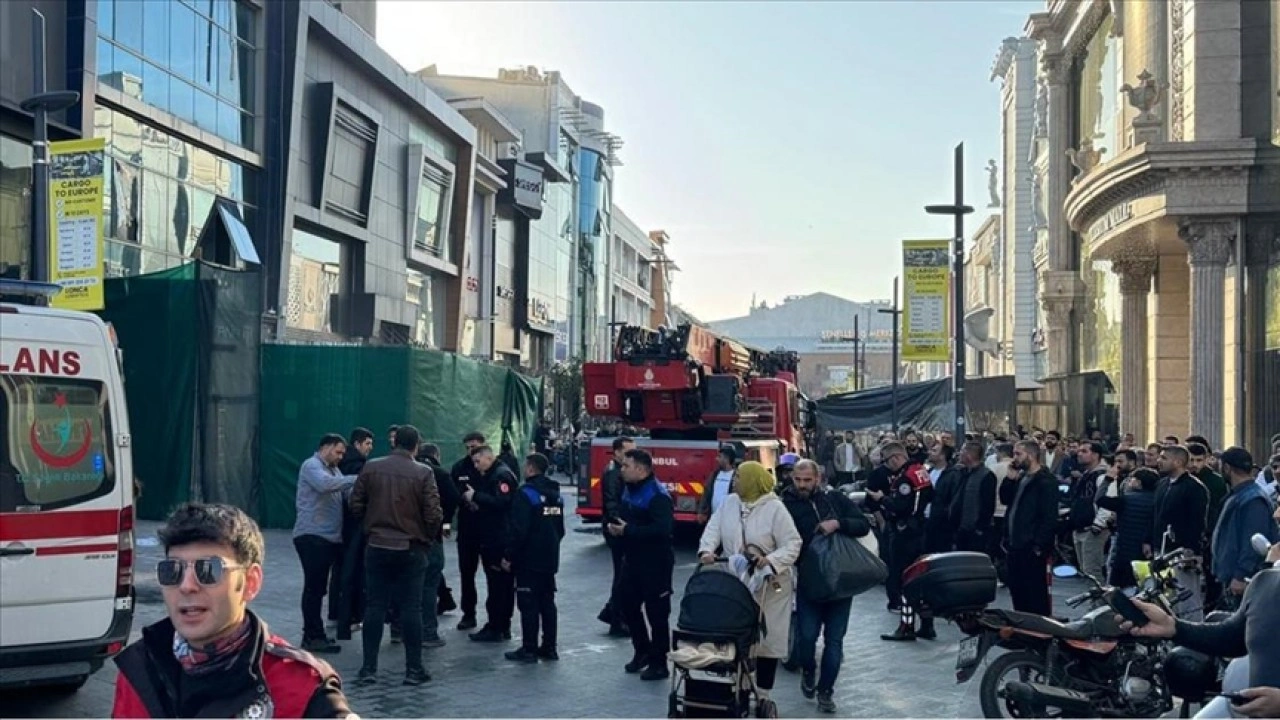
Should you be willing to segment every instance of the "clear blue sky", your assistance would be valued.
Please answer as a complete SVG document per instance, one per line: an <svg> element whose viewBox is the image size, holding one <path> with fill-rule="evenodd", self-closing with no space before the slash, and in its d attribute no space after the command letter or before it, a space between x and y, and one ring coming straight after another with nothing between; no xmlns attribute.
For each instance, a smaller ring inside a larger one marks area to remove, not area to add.
<svg viewBox="0 0 1280 720"><path fill-rule="evenodd" d="M1002 38L1019 34L1029 14L1044 9L1044 1L962 2L616 2L511 3L379 1L378 41L410 71L435 63L443 73L495 76L498 68L531 65L560 72L576 93L605 109L607 129L624 138L614 200L644 229L666 229L672 237L672 253L683 271L674 280L675 299L704 320L744 315L753 293L773 304L786 295L824 291L855 299L887 298L900 265L900 239L951 236L951 219L924 215L922 205L952 200L951 151L960 140L966 143L971 230L986 216L987 176L981 169L999 148L999 83L987 80Z"/></svg>

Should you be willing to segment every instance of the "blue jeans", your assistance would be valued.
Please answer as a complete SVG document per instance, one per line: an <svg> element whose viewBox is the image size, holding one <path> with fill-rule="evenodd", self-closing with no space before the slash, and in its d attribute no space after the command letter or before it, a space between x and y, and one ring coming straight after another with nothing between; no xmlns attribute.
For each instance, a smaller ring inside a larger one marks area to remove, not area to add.
<svg viewBox="0 0 1280 720"><path fill-rule="evenodd" d="M445 552L442 542L437 542L431 546L426 555L426 564L423 582L421 610L422 622L422 636L424 640L435 640L438 636L437 598L440 585L443 580L443 573L445 565Z"/></svg>
<svg viewBox="0 0 1280 720"><path fill-rule="evenodd" d="M794 660L804 671L811 672L815 670L816 644L821 627L824 645L817 687L818 692L832 692L843 660L843 643L850 617L852 598L825 603L814 603L797 594L797 628Z"/></svg>
<svg viewBox="0 0 1280 720"><path fill-rule="evenodd" d="M378 656L389 599L394 596L399 604L406 658L406 670L422 669L422 591L427 562L427 553L421 549L393 550L369 546L366 551L365 565L368 599L363 628L363 669L374 673L378 666Z"/></svg>

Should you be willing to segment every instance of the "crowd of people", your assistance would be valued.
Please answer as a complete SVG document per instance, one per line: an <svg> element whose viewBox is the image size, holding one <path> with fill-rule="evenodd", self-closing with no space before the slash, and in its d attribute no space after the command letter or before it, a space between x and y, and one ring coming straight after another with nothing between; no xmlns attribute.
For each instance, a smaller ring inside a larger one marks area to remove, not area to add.
<svg viewBox="0 0 1280 720"><path fill-rule="evenodd" d="M874 534L887 567L887 609L900 617L887 642L936 638L928 608L914 608L902 592L902 571L924 553L966 550L991 554L1003 572L1015 609L1045 615L1051 612L1047 567L1069 549L1081 570L1121 588L1134 585L1129 561L1179 547L1198 560L1179 569L1182 585L1193 590L1177 609L1177 623L1147 611L1157 622L1136 632L1239 639L1235 648L1266 655L1251 665L1252 680L1241 713L1260 718L1278 712L1275 650L1257 648L1260 607L1276 607L1275 583L1251 583L1265 567L1249 540L1257 532L1277 542L1276 479L1280 474L1280 436L1273 438L1270 463L1258 468L1243 447L1214 452L1202 436L1139 447L1129 435L1114 444L1038 431L1011 437L933 435L909 431L860 445L852 434L824 436L811 460L788 452L774 471L724 448L700 508L699 562L724 562L757 592L767 631L755 650L754 680L762 702L768 700L780 667L800 673L801 693L831 714L853 598L816 602L797 590L797 571L817 536L838 533L855 539ZM540 434L521 462L508 447L496 452L478 432L462 438L468 454L446 470L439 450L408 425L388 429L389 454L372 459L375 436L366 429L324 437L300 467L293 538L304 580L300 602L304 629L299 649L277 636L247 607L261 587L263 539L254 522L235 507L193 504L179 508L158 534L166 553L157 570L169 615L120 655L115 717L257 712L295 717L345 717L350 713L336 672L316 656L341 650L338 641L361 631L364 663L354 682L376 684L385 625L405 651L404 685L430 682L423 650L444 645L438 617L458 606L444 578L444 540L457 535L463 629L478 643L510 641L515 610L521 613L521 646L504 654L511 663L557 661L556 578L565 526L563 501L547 455L550 433ZM630 637L634 653L623 669L648 681L668 679L674 566L674 505L650 455L626 435L613 440L614 459L603 474L604 530L615 570L601 618L613 635ZM1197 624L1207 607L1237 610L1231 628ZM478 627L477 573L486 577L485 623ZM866 487L861 507L847 493L850 483ZM326 595L336 637L328 637L323 611Z"/></svg>

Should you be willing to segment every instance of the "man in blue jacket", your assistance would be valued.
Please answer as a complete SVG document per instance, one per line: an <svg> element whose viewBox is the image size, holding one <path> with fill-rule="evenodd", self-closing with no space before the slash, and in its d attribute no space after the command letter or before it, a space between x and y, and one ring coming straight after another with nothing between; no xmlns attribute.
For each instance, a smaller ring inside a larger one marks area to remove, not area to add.
<svg viewBox="0 0 1280 720"><path fill-rule="evenodd" d="M532 663L542 660L554 661L559 659L556 648L558 617L554 598L556 590L555 576L559 568L560 543L564 536L564 505L558 483L546 476L551 463L546 456L535 453L526 458L524 466L525 481L512 501L502 569L515 574L517 603L521 615L522 647L505 654L506 659L519 662ZM539 645L539 629L543 640Z"/></svg>
<svg viewBox="0 0 1280 720"><path fill-rule="evenodd" d="M1232 608L1237 607L1246 587L1245 580L1257 572L1263 560L1252 547L1251 539L1254 534L1263 534L1274 544L1280 537L1273 519L1271 503L1253 477L1253 460L1249 452L1239 447L1232 447L1222 453L1221 464L1231 488L1224 503L1213 536L1213 572L1223 585L1223 605Z"/></svg>

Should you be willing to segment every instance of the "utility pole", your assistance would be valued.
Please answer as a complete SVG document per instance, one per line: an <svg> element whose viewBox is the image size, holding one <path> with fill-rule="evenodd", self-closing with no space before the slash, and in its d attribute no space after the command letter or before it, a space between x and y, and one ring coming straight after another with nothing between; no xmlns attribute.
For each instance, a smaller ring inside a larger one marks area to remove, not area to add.
<svg viewBox="0 0 1280 720"><path fill-rule="evenodd" d="M953 320L953 394L955 405L955 442L962 443L966 440L967 406L965 395L965 383L964 278L964 216L973 212L973 208L964 204L964 143L959 143L954 150L954 202L950 205L926 205L925 212L931 214L952 215L954 220L952 274L953 294L952 310Z"/></svg>
<svg viewBox="0 0 1280 720"><path fill-rule="evenodd" d="M896 437L898 430L899 413L898 402L899 368L899 328L902 311L899 306L899 278L894 277L893 287L892 305L890 309L879 309L878 313L893 315L891 358L891 384L892 412L891 417L892 431Z"/></svg>
<svg viewBox="0 0 1280 720"><path fill-rule="evenodd" d="M34 115L33 154L33 176L31 222L31 267L29 279L38 282L49 282L51 278L49 250L49 165L48 113L61 111L75 105L80 99L79 93L72 91L47 92L46 81L45 34L45 18L38 10L32 10L33 95L20 103L21 109ZM42 297L37 302L44 305L48 300Z"/></svg>
<svg viewBox="0 0 1280 720"><path fill-rule="evenodd" d="M853 320L853 370L854 374L853 381L853 390L856 391L860 389L861 379L861 375L859 365L859 345L861 344L859 330L859 318L855 312Z"/></svg>

